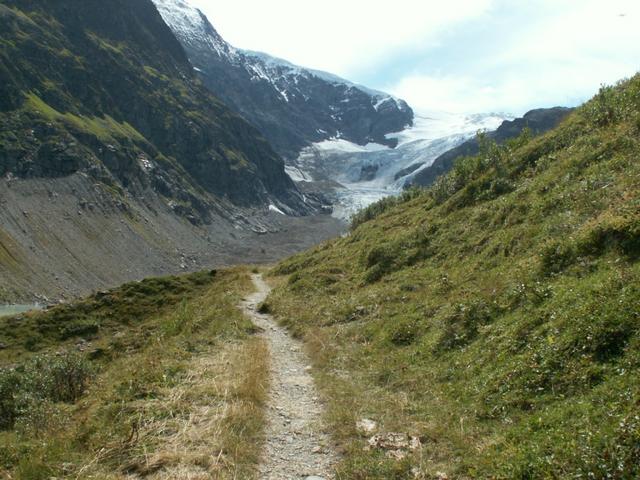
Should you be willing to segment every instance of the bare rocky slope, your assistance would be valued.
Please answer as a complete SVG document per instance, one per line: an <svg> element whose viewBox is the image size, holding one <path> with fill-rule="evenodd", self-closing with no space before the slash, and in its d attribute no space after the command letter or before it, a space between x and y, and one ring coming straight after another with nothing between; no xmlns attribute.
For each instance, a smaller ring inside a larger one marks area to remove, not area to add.
<svg viewBox="0 0 640 480"><path fill-rule="evenodd" d="M0 5L0 237L0 301L17 301L37 294L56 298L149 275L246 260L269 260L336 232L337 225L328 219L303 221L297 217L321 212L321 203L301 194L285 172L283 162L257 130L213 96L199 81L181 46L150 0L74 0L63 2L1 0ZM300 244L293 243L287 229L301 227ZM322 222L332 223L325 229L315 228Z"/></svg>
<svg viewBox="0 0 640 480"><path fill-rule="evenodd" d="M52 302L59 299L68 299L96 290L147 277L224 266L241 262L256 263L272 262L341 233L343 225L328 215L300 217L285 216L265 209L260 213L253 209L245 215L241 209L234 209L232 216L201 225L195 225L175 213L161 196L147 190L141 199L128 194L124 200L115 199L107 186L93 182L85 175L81 173L59 179L0 179L0 303Z"/></svg>

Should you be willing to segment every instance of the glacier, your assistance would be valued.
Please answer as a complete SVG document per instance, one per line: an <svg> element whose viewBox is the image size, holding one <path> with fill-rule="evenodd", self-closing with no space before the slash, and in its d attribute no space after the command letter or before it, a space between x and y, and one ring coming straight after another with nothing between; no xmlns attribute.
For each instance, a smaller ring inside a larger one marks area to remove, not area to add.
<svg viewBox="0 0 640 480"><path fill-rule="evenodd" d="M474 136L477 132L494 130L505 120L514 117L505 113L497 113L466 115L443 112L424 112L416 114L413 126L403 131L387 136L398 141L396 148L374 143L361 146L340 138L334 138L316 143L304 149L294 161L288 162L286 170L295 182L321 181L330 186L332 191L328 195L334 207L333 216L347 221L359 210L387 196L398 195L418 172L430 166L437 157Z"/></svg>

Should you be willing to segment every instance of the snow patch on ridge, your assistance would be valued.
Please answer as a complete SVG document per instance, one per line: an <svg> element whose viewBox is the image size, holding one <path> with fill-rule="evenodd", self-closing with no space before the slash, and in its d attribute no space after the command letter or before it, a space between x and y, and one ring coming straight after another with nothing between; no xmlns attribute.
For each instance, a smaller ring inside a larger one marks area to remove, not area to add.
<svg viewBox="0 0 640 480"><path fill-rule="evenodd" d="M294 182L313 182L313 177L309 174L294 166L286 165L285 167L285 171Z"/></svg>
<svg viewBox="0 0 640 480"><path fill-rule="evenodd" d="M407 104L403 101L389 94L360 85L328 72L302 67L294 64L286 60L261 52L250 50L241 50L247 60L253 59L256 60L261 64L266 67L267 74L264 75L273 83L275 77L283 78L283 75L292 79L295 85L298 83L297 77L309 77L314 76L326 82L340 85L344 85L350 88L356 89L372 97L373 106L377 111L380 106L388 101L393 101L398 109L403 110L408 108ZM349 102L348 98L342 102ZM253 67L257 64L254 62Z"/></svg>
<svg viewBox="0 0 640 480"><path fill-rule="evenodd" d="M269 212L270 211L277 213L281 215L286 216L286 214L281 210L279 208L272 204L270 204L268 208L269 208Z"/></svg>

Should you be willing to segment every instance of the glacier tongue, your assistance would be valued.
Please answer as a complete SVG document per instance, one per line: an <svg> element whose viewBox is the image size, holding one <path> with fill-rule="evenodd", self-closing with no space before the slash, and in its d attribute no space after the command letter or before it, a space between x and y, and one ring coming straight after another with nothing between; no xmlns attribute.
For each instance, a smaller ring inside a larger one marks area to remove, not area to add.
<svg viewBox="0 0 640 480"><path fill-rule="evenodd" d="M413 126L397 133L388 134L386 138L397 139L399 146L408 143L419 140L434 140L455 134L462 135L472 135L476 133L480 130L492 131L499 127L505 119L511 119L514 117L506 113L496 113L464 115L446 112L421 112L416 114Z"/></svg>
<svg viewBox="0 0 640 480"><path fill-rule="evenodd" d="M301 178L325 181L334 184L334 189L330 196L334 206L334 216L347 220L359 210L385 197L399 194L411 178L421 170L430 166L437 157L472 137L480 130L494 130L506 119L511 117L506 114L459 115L439 112L430 112L417 115L413 127L389 136L398 139L398 146L394 149L379 144L357 145L342 139L332 139L317 143L304 149L296 160L286 167L293 180L299 182Z"/></svg>

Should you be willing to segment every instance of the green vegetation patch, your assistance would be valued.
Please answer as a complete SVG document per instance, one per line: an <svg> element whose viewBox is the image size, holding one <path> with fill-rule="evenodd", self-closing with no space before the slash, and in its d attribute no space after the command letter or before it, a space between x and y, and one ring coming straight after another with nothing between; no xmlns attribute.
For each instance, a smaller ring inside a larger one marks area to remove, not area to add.
<svg viewBox="0 0 640 480"><path fill-rule="evenodd" d="M80 116L69 112L62 114L47 104L35 94L31 93L27 95L24 106L25 110L38 113L48 120L61 122L67 126L82 133L89 134L104 142L113 141L117 139L125 139L139 141L145 141L144 137L133 127L129 124L125 122L121 123L106 115L102 118Z"/></svg>
<svg viewBox="0 0 640 480"><path fill-rule="evenodd" d="M500 147L481 138L481 155L462 159L430 189L376 204L356 216L351 234L284 261L271 274L283 280L268 300L270 310L297 334L304 337L319 371L318 381L329 406L328 418L347 455L338 469L343 478L371 479L378 478L473 478L525 479L542 478L637 478L640 474L640 384L640 162L640 75L613 87L608 87L564 121L557 129L534 139L528 132ZM376 420L380 432L403 432L420 438L423 446L400 461L366 444L370 435L357 431L356 422L364 417Z"/></svg>
<svg viewBox="0 0 640 480"><path fill-rule="evenodd" d="M5 347L0 353L0 361L11 361L35 352L44 351L81 340L92 341L100 340L126 328L144 329L148 319L174 309L203 292L215 281L217 272L213 271L178 277L153 278L127 284L115 289L97 293L88 298L72 304L59 305L44 311L0 319L0 340Z"/></svg>
<svg viewBox="0 0 640 480"><path fill-rule="evenodd" d="M170 395L205 395L207 391L196 393L210 381L204 373L199 383L189 386L198 372L189 373L190 365L202 365L205 372L213 368L211 360L218 352L234 350L238 344L256 349L255 342L245 343L255 328L236 306L244 294L252 288L248 271L237 269L145 280L96 294L74 304L59 306L48 311L0 319L3 347L0 359L0 473L16 479L39 479L96 476L100 478L121 478L139 468L149 468L147 452L164 449L167 433L161 425L173 418L178 419L194 405ZM246 388L253 395L241 408L253 411L252 418L237 419L250 425L254 436L260 434L261 422L254 403L262 401L262 393L253 379ZM233 442L255 442L255 438L237 435ZM215 368L225 373L225 359L221 358ZM180 459L194 469L191 458L185 455ZM257 365L254 375L264 375ZM241 374L231 378L245 379ZM153 424L153 431L144 429Z"/></svg>

